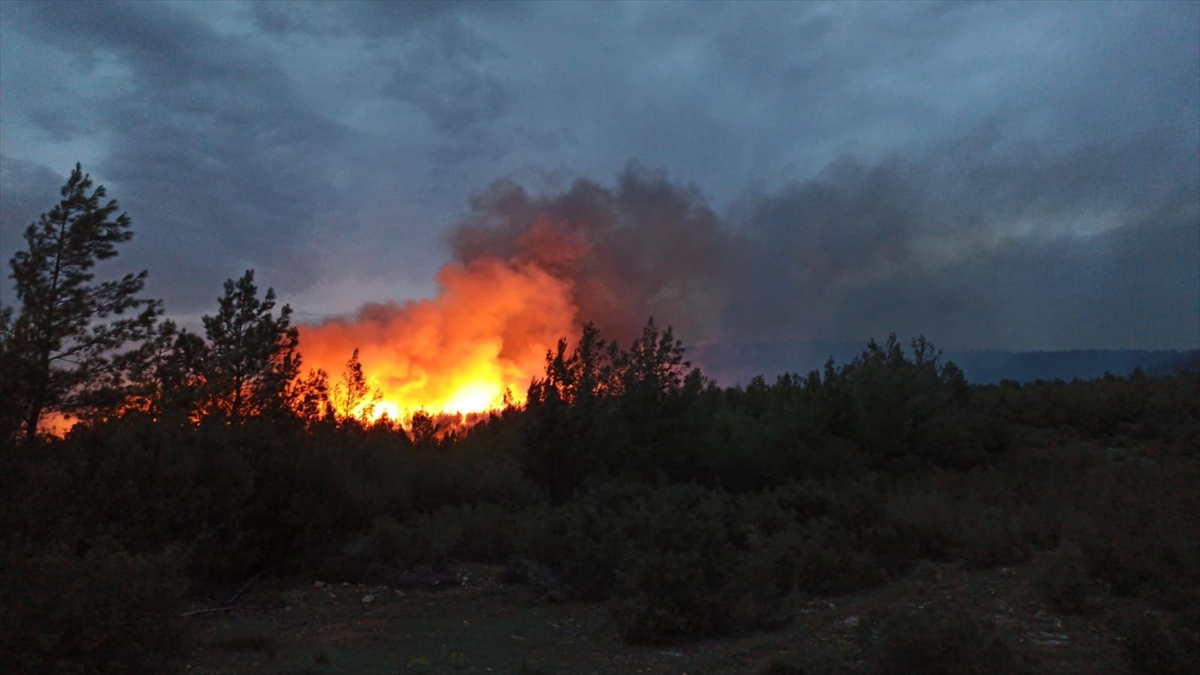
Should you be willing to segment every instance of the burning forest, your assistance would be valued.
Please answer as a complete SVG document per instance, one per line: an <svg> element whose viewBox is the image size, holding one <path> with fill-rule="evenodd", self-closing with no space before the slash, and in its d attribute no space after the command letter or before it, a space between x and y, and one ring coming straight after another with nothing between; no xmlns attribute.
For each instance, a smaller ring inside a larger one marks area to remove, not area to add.
<svg viewBox="0 0 1200 675"><path fill-rule="evenodd" d="M523 403L530 381L544 370L546 352L558 339L576 331L577 312L568 282L555 278L535 264L496 260L480 260L465 264L449 264L438 273L440 294L431 300L365 305L352 317L300 328L300 341L305 366L339 374L342 364L355 349L368 385L379 397L358 410L338 410L338 414L351 414L370 421L385 414L394 420L406 420L419 411L435 414L468 414L498 409L509 403Z"/></svg>
<svg viewBox="0 0 1200 675"><path fill-rule="evenodd" d="M408 421L414 413L457 416L499 409L510 403L523 405L530 382L544 374L547 354L560 339L578 334L584 322L594 322L605 334L628 340L636 336L648 317L657 316L694 329L718 317L722 290L720 249L733 245L700 195L670 183L664 176L631 169L613 190L582 179L562 194L534 197L517 185L501 182L473 201L473 216L457 229L451 240L456 259L438 271L438 294L429 300L365 304L352 316L300 327L300 349L305 367L336 375L356 349L366 383L378 395L367 403L354 403L355 410L336 410L369 421L386 414L392 420Z"/></svg>

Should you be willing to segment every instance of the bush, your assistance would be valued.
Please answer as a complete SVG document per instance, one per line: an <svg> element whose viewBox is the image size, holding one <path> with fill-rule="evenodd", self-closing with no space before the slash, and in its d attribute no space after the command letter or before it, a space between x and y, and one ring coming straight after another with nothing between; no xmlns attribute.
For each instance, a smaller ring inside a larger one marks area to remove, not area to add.
<svg viewBox="0 0 1200 675"><path fill-rule="evenodd" d="M940 492L927 490L919 492L909 493L905 492L895 496L888 502L884 524L887 529L881 530L880 534L873 543L872 548L877 558L889 568L889 572L896 573L908 563L917 558L939 561L947 559L952 549L961 536L957 504L947 495Z"/></svg>
<svg viewBox="0 0 1200 675"><path fill-rule="evenodd" d="M677 638L696 638L725 633L730 628L737 602L736 593L731 583L732 562L728 556L711 557L700 548L686 550L649 550L632 554L622 567L616 593L619 597L613 612L616 623L624 638L631 643L654 644Z"/></svg>
<svg viewBox="0 0 1200 675"><path fill-rule="evenodd" d="M614 617L624 637L631 642L652 643L682 637L695 637L720 633L731 627L741 595L734 584L739 561L732 534L733 500L723 493L693 485L670 485L652 489L642 484L602 484L550 514L548 527L530 529L521 554L548 567L547 574L574 590L577 597L595 600L612 598Z"/></svg>
<svg viewBox="0 0 1200 675"><path fill-rule="evenodd" d="M381 516L373 521L369 529L351 538L342 546L341 555L328 560L320 571L320 577L331 581L374 582L391 574L407 552L406 529L390 516Z"/></svg>
<svg viewBox="0 0 1200 675"><path fill-rule="evenodd" d="M805 543L795 559L795 572L798 588L806 592L829 595L845 593L876 585L887 580L887 573L862 545L857 543L852 532L842 523L826 518L816 520L807 528Z"/></svg>
<svg viewBox="0 0 1200 675"><path fill-rule="evenodd" d="M554 512L543 536L529 542L528 557L546 563L583 599L597 600L607 598L616 582L616 571L626 552L639 548L639 531L646 523L635 521L630 512L648 498L649 490L640 484L603 484Z"/></svg>
<svg viewBox="0 0 1200 675"><path fill-rule="evenodd" d="M442 567L452 561L467 561L487 563L506 562L513 554L515 542L513 529L514 515L499 505L487 503L478 503L440 509L432 514L418 516L404 526L406 549L402 558L408 566L427 565Z"/></svg>
<svg viewBox="0 0 1200 675"><path fill-rule="evenodd" d="M1025 531L1017 507L984 506L980 511L964 518L957 554L968 569L985 569L997 566L1014 564L1026 560L1031 553L1030 538Z"/></svg>
<svg viewBox="0 0 1200 675"><path fill-rule="evenodd" d="M107 540L94 545L83 557L67 551L43 552L19 558L11 554L6 556L0 589L4 602L0 617L0 632L12 643L0 656L0 662L9 673L117 673L128 674L165 672L186 647L186 631L178 612L178 603L186 588L179 571L180 557L170 553L134 556Z"/></svg>
<svg viewBox="0 0 1200 675"><path fill-rule="evenodd" d="M1200 527L1200 493L1194 487L1200 480L1200 461L1164 459L1160 464L1135 455L1099 466L1092 470L1080 487L1082 506L1090 518L1080 525L1077 539L1093 576L1105 582L1116 595L1134 595L1149 589L1168 596L1177 595L1181 588L1196 588L1200 583L1200 540L1194 534Z"/></svg>
<svg viewBox="0 0 1200 675"><path fill-rule="evenodd" d="M1115 630L1121 638L1123 655L1127 664L1135 673L1147 675L1179 675L1200 671L1200 634L1194 617L1199 611L1192 607L1192 616L1166 617L1143 611L1139 612L1131 610L1117 615L1113 622ZM1192 618L1191 622L1181 621L1180 618Z"/></svg>
<svg viewBox="0 0 1200 675"><path fill-rule="evenodd" d="M1077 546L1067 545L1039 561L1034 571L1033 582L1041 597L1056 611L1068 613L1084 612L1098 590L1089 573L1086 560Z"/></svg>
<svg viewBox="0 0 1200 675"><path fill-rule="evenodd" d="M868 652L874 653L871 672L880 675L910 675L914 673L929 675L1001 675L1029 672L1025 660L1016 650L1012 639L993 625L961 612L928 608L886 612L867 617L860 625L860 635Z"/></svg>
<svg viewBox="0 0 1200 675"><path fill-rule="evenodd" d="M923 459L937 466L959 469L967 469L984 464L989 459L989 451L996 452L1003 449L1002 441L988 437L986 423L976 415L969 415L964 409L954 409L930 419L918 430L921 440L915 452Z"/></svg>
<svg viewBox="0 0 1200 675"><path fill-rule="evenodd" d="M389 516L375 518L370 528L349 539L342 547L341 556L335 559L325 574L326 578L360 581L377 579L389 575L397 569L427 566L439 571L456 561L490 563L505 562L511 559L524 532L520 524L524 519L519 511L515 513L495 504L478 503L459 506L449 506L430 514L420 514L404 524Z"/></svg>
<svg viewBox="0 0 1200 675"><path fill-rule="evenodd" d="M613 616L626 640L637 643L653 643L680 637L700 637L723 633L731 626L739 597L734 582L737 561L729 537L727 499L724 494L695 486L674 486L660 489L648 500L626 514L632 523L638 523L636 546L626 547L617 572L615 592L619 599Z"/></svg>

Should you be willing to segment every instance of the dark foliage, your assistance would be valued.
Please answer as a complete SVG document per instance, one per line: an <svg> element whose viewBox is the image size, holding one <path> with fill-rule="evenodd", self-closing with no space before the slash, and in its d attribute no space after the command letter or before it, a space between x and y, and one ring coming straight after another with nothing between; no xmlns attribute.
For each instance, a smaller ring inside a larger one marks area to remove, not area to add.
<svg viewBox="0 0 1200 675"><path fill-rule="evenodd" d="M1182 614L1165 616L1152 611L1127 610L1115 616L1112 623L1122 638L1123 655L1130 669L1140 675L1181 675L1195 672L1200 666L1200 610L1194 605Z"/></svg>
<svg viewBox="0 0 1200 675"><path fill-rule="evenodd" d="M176 416L134 409L117 418L81 426L50 446L10 446L5 452L3 519L6 549L40 557L84 549L99 535L115 543L132 567L172 549L196 588L228 589L261 572L386 583L411 568L446 569L461 561L507 563L551 597L610 601L617 627L631 641L651 644L786 622L804 597L842 593L886 582L922 561L956 561L967 567L1009 565L1038 555L1036 586L1050 605L1063 611L1103 611L1109 594L1151 598L1169 619L1200 586L1197 528L1196 376L968 388L927 356L911 361L892 340L844 367L721 390L684 371L677 342L648 325L637 360L590 334L591 348L560 349L548 359L546 379L534 383L528 408L498 412L465 431L443 434L331 418L320 405L311 419L284 407L231 424L228 416ZM1144 400L1139 416L1107 427L1082 412L1133 391ZM203 362L169 352L171 391L186 392L192 367L203 378ZM959 660L991 655L990 632L950 637L964 644ZM1139 644L1178 636L1131 624L1130 659L1142 659ZM998 433L959 440L938 420L960 420ZM900 641L888 648L937 661L934 646ZM902 405L890 403L886 391L917 399Z"/></svg>
<svg viewBox="0 0 1200 675"><path fill-rule="evenodd" d="M1016 641L997 627L966 614L927 608L922 610L904 610L867 618L860 626L860 633L874 657L870 672L879 675L907 675L913 673L925 673L931 675L954 675L1013 674L1034 672L1016 647Z"/></svg>
<svg viewBox="0 0 1200 675"><path fill-rule="evenodd" d="M128 371L135 365L122 348L149 337L162 310L160 302L139 297L148 273L127 274L115 281L94 282L96 264L118 256L118 246L132 238L130 217L120 212L116 200L101 203L107 194L103 185L92 189L93 183L78 163L60 192L63 200L24 231L26 249L17 251L10 263L19 306L14 317L12 307L0 307L0 361L3 365L4 406L0 415L0 435L8 438L20 428L27 443L34 442L45 416L54 413L85 416L108 412L124 403Z"/></svg>
<svg viewBox="0 0 1200 675"><path fill-rule="evenodd" d="M5 636L6 647L0 650L0 664L7 673L51 673L64 675L78 673L163 673L186 644L186 630L178 611L186 585L178 569L178 557L170 554L131 555L112 539L102 538L90 543L86 552L51 549L30 555L9 551L3 557L0 589L5 604L0 614L0 633Z"/></svg>

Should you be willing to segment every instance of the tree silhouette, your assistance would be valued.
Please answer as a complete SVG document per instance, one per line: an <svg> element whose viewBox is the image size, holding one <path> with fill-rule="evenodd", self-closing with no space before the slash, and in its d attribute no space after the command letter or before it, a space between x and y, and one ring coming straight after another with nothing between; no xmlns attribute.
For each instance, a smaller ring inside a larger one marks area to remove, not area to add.
<svg viewBox="0 0 1200 675"><path fill-rule="evenodd" d="M292 412L301 420L310 427L326 421L336 421L336 415L330 400L330 390L328 374L322 369L312 369L306 377L297 379L290 385L286 394Z"/></svg>
<svg viewBox="0 0 1200 675"><path fill-rule="evenodd" d="M258 299L253 270L248 270L239 280L226 280L217 315L202 318L211 350L206 369L208 403L206 412L221 414L233 425L240 424L246 417L287 409L288 386L299 373L300 363L298 330L290 325L291 307L284 304L277 317L271 314L276 305L274 290L269 288L263 300Z"/></svg>
<svg viewBox="0 0 1200 675"><path fill-rule="evenodd" d="M634 340L628 351L622 353L617 363L623 392L642 403L654 402L669 394L677 392L681 389L691 364L684 359L684 349L681 342L675 338L671 327L660 333L651 317L644 328L641 337Z"/></svg>
<svg viewBox="0 0 1200 675"><path fill-rule="evenodd" d="M334 385L331 396L332 402L340 422L355 418L364 419L372 418L378 405L382 399L380 390L371 388L363 372L359 357L359 351L356 347L346 365L339 382Z"/></svg>
<svg viewBox="0 0 1200 675"><path fill-rule="evenodd" d="M16 430L11 423L22 427L27 441L35 440L39 424L47 413L78 414L112 408L122 403L131 357L119 355L125 344L149 338L162 311L160 301L140 298L148 272L124 275L120 280L94 283L95 263L118 256L117 246L132 239L130 218L119 210L116 200L100 203L106 195L103 185L92 190L93 182L78 163L60 192L62 201L25 230L26 250L16 252L10 263L20 306L14 320L8 307L0 327L4 367L5 404L13 407L5 415L5 437Z"/></svg>
<svg viewBox="0 0 1200 675"><path fill-rule="evenodd" d="M156 420L167 414L180 423L189 421L196 409L199 393L203 388L209 349L201 337L184 329L179 329L173 321L167 320L160 323L154 334L139 347L135 354L129 377L131 385L127 406L146 413Z"/></svg>

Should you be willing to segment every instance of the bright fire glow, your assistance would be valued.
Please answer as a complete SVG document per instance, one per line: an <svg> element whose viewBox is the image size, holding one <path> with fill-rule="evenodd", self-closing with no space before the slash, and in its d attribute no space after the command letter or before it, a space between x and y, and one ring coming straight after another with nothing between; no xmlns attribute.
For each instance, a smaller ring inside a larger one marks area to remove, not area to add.
<svg viewBox="0 0 1200 675"><path fill-rule="evenodd" d="M398 303L364 305L354 318L301 327L300 346L305 368L322 368L335 386L355 348L370 387L379 390L383 398L373 411L339 409L338 413L370 420L385 413L393 420L404 421L420 410L431 414L485 412L503 407L506 391L517 404L524 402L530 380L543 374L546 352L559 339L575 333L576 312L569 283L554 277L534 263L484 259L447 265L438 274L439 293L435 299Z"/></svg>

